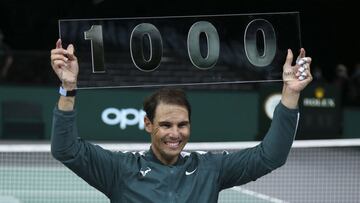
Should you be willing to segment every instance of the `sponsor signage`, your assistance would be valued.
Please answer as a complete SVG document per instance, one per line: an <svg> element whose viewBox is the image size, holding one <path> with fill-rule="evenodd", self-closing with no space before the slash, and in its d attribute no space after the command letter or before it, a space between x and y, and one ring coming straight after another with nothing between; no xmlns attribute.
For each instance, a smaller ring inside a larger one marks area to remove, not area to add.
<svg viewBox="0 0 360 203"><path fill-rule="evenodd" d="M120 109L112 107L108 108L104 109L101 114L101 118L104 123L108 125L117 125L123 130L127 128L127 126L132 126L137 125L140 131L144 129L144 116L146 115L145 111L132 108L128 108Z"/></svg>
<svg viewBox="0 0 360 203"><path fill-rule="evenodd" d="M301 111L300 118L300 122L298 132L298 139L323 139L340 138L342 131L342 114L340 92L334 84L320 83L314 82L303 91L301 96L300 101L299 107Z"/></svg>
<svg viewBox="0 0 360 203"><path fill-rule="evenodd" d="M338 138L341 134L342 119L341 110L341 103L338 89L333 84L319 83L313 82L301 92L301 96L299 101L300 117L296 139L325 139ZM259 125L260 129L257 138L259 141L263 138L267 131L271 123L275 107L280 101L281 97L282 83L276 84L266 84L260 85L260 100Z"/></svg>

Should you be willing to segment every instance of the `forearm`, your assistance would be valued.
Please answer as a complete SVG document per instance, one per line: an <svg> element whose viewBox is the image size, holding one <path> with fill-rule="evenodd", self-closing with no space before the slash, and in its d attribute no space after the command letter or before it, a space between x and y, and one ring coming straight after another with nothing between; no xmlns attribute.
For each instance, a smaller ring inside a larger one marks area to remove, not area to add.
<svg viewBox="0 0 360 203"><path fill-rule="evenodd" d="M285 163L296 133L299 118L299 114L297 109L291 109L285 106L281 106L280 103L276 108L272 122L269 130L267 134L263 140L261 144L262 153L269 165L273 168L278 167Z"/></svg>
<svg viewBox="0 0 360 203"><path fill-rule="evenodd" d="M61 38L56 42L56 48L51 50L51 65L55 73L56 73L62 84L61 95L68 95L66 96L60 96L57 106L54 110L52 128L51 145L51 149L54 157L62 161L71 159L79 150L77 136L76 121L75 123L76 113L74 110L75 100L74 94L70 94L70 91L75 90L77 86L77 77L79 68L77 59L74 53L74 48L71 44L65 49L62 48Z"/></svg>
<svg viewBox="0 0 360 203"><path fill-rule="evenodd" d="M75 97L70 97L60 96L58 103L58 109L62 111L70 111L74 110L75 101Z"/></svg>
<svg viewBox="0 0 360 203"><path fill-rule="evenodd" d="M285 163L293 141L296 130L298 114L298 109L290 109L279 103L276 107L270 129L261 143L255 147L228 154L229 155L224 156L223 162L222 178L223 188L233 187L232 186L244 184L252 180L253 181L262 176L281 166Z"/></svg>
<svg viewBox="0 0 360 203"><path fill-rule="evenodd" d="M284 84L282 92L281 103L286 107L290 109L297 109L298 107L298 103L300 95L300 93L298 92L293 91L288 88L286 84L285 86Z"/></svg>
<svg viewBox="0 0 360 203"><path fill-rule="evenodd" d="M77 152L78 151L76 143L77 139L77 132L75 120L76 116L76 111L63 111L55 107L53 114L52 132L51 137L51 150L53 157L61 161L72 159Z"/></svg>
<svg viewBox="0 0 360 203"><path fill-rule="evenodd" d="M115 179L115 168L119 165L113 163L113 154L111 151L102 149L100 146L94 145L79 138L76 125L76 111L65 111L55 108L54 112L51 141L51 152L54 158L63 163L67 167L90 184L108 196L113 187L113 183ZM120 159L120 156L116 157Z"/></svg>

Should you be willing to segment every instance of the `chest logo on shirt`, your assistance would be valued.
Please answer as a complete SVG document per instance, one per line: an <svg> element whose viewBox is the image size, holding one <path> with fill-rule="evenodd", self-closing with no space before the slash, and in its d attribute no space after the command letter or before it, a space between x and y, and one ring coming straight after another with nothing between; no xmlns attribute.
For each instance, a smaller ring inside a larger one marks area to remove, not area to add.
<svg viewBox="0 0 360 203"><path fill-rule="evenodd" d="M143 177L145 177L147 173L149 173L151 170L152 169L148 167L144 170L140 169L140 172Z"/></svg>
<svg viewBox="0 0 360 203"><path fill-rule="evenodd" d="M187 171L185 171L185 175L189 176L190 175L194 173L197 169L196 167L194 170L189 172Z"/></svg>

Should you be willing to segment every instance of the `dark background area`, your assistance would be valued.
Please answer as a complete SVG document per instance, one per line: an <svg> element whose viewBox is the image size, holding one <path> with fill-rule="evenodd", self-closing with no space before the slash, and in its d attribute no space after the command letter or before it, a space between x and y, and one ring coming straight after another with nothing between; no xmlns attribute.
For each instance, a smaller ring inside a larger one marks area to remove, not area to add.
<svg viewBox="0 0 360 203"><path fill-rule="evenodd" d="M275 1L264 0L242 1L159 1L146 1L134 0L125 2L112 0L94 1L79 0L45 1L34 1L2 0L0 4L0 27L4 34L4 40L14 51L39 53L52 50L58 37L58 19L85 18L132 17L159 16L194 15L237 14L242 13L279 12L300 11L302 44L307 50L307 54L313 58L313 67L317 66L321 68L324 76L329 81L333 80L336 65L341 63L347 66L351 75L354 65L359 62L360 33L357 7L348 1L333 1L329 2L324 0L302 1L287 0ZM45 56L43 60L49 60Z"/></svg>
<svg viewBox="0 0 360 203"><path fill-rule="evenodd" d="M0 80L1 87L9 85L9 90L15 86L23 87L48 85L54 87L59 85L59 80L53 72L50 66L50 50L55 47L55 43L58 38L58 20L63 19L107 18L137 17L174 16L261 13L282 12L292 12L296 11L300 13L301 40L302 46L307 50L307 55L313 57L312 72L316 80L316 70L321 70L323 77L321 82L313 82L314 88L308 88L310 92L308 98L319 99L338 98L337 94L326 93L336 90L340 94L341 102L336 103L336 107L341 107L344 115L344 122L334 126L328 115L313 111L309 113L317 116L309 128L317 128L327 133L317 134L329 138L327 131L333 129L327 126L343 128L343 137L359 136L358 124L360 101L360 64L359 49L360 45L359 8L351 1L347 0L343 1L307 0L302 1L286 0L271 1L267 0L237 1L216 1L212 0L204 1L147 1L133 0L129 1L99 0L26 1L12 0L1 0L0 5L0 28L4 34L4 41L13 49L14 61L5 82ZM325 98L315 98L313 90L317 87L322 87L322 81L333 86L325 90ZM258 91L261 87L253 83L248 86L244 84L231 86L236 90L241 89ZM336 115L333 122L341 122L342 117ZM344 77L344 72L338 73L339 67L347 72ZM4 93L0 98L7 98ZM22 97L23 92L19 91Z"/></svg>

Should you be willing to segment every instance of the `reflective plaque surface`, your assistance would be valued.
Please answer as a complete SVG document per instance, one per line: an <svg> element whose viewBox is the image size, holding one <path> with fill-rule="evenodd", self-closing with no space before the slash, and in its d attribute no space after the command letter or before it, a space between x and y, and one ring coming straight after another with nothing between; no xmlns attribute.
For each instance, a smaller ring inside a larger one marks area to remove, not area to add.
<svg viewBox="0 0 360 203"><path fill-rule="evenodd" d="M184 85L242 83L276 81L281 80L282 67L289 47L297 55L301 45L299 20L299 12L289 13L240 14L232 15L151 17L145 18L73 19L59 20L59 33L65 47L70 43L74 44L80 67L78 82L78 88L107 88Z"/></svg>

